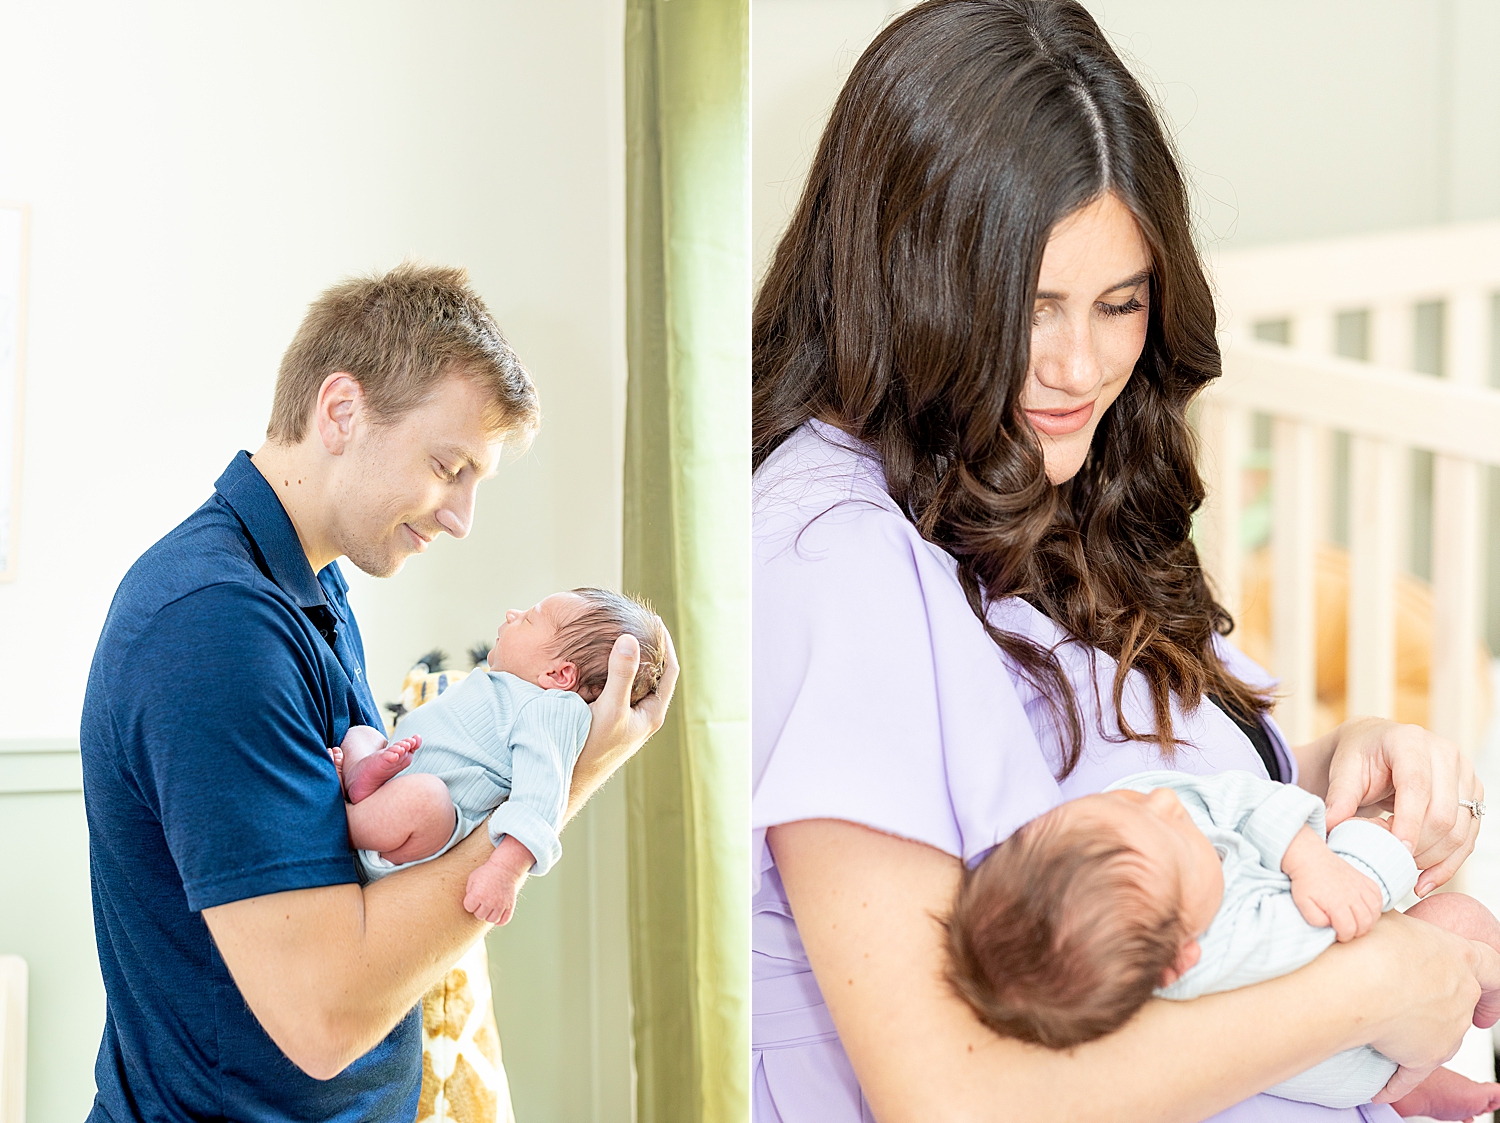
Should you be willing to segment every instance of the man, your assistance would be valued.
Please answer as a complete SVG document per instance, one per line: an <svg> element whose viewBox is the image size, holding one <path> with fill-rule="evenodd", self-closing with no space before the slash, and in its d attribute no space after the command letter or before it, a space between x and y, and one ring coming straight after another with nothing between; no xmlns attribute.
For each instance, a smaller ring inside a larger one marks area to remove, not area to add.
<svg viewBox="0 0 1500 1123"><path fill-rule="evenodd" d="M492 851L482 830L437 860L362 888L349 849L342 794L327 746L338 744L351 724L381 724L365 675L362 643L335 559L342 556L372 575L390 576L442 531L462 539L471 528L477 483L492 473L502 443L529 439L539 411L530 379L460 270L404 266L384 276L341 283L314 303L281 363L267 443L254 455L236 455L203 506L142 556L119 586L96 651L85 701L81 736L96 932L108 1001L92 1120L369 1120L414 1118L420 1082L420 998L488 927L462 908L465 879ZM678 669L671 655L659 692L629 707L638 647L627 635L617 642L570 795L571 814L662 722Z"/></svg>

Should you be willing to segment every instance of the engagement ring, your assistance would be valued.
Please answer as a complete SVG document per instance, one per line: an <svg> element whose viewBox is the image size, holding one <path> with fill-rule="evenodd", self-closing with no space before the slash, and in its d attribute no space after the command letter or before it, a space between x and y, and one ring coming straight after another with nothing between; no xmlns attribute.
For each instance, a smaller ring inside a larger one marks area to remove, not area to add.
<svg viewBox="0 0 1500 1123"><path fill-rule="evenodd" d="M1483 801L1471 800L1460 800L1459 805L1467 809L1475 819L1481 819L1484 815L1486 811L1486 806Z"/></svg>

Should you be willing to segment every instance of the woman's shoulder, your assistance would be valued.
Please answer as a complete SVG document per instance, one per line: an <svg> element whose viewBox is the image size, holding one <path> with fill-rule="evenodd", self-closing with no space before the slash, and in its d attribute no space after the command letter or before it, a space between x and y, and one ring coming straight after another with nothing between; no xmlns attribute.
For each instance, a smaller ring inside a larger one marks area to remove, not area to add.
<svg viewBox="0 0 1500 1123"><path fill-rule="evenodd" d="M1001 654L968 604L951 557L925 540L885 493L877 461L836 431L803 426L757 473L757 527L753 609L754 713L752 724L755 827L810 818L842 818L968 858L982 851L1058 799L1049 764L1041 754Z"/></svg>
<svg viewBox="0 0 1500 1123"><path fill-rule="evenodd" d="M874 576L884 576L903 582L915 570L935 565L957 589L955 561L940 548L926 541L887 492L880 461L869 447L829 425L812 420L795 431L754 474L752 499L754 556L759 567L804 569L812 579L843 580L852 571L862 575L862 584Z"/></svg>

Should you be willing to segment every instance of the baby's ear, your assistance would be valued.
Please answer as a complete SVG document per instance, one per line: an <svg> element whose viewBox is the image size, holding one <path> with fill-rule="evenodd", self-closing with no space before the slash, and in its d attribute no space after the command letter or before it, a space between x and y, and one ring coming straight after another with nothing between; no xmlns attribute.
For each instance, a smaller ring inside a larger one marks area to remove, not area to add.
<svg viewBox="0 0 1500 1123"><path fill-rule="evenodd" d="M1195 965L1201 957L1201 946L1197 939L1192 939L1182 946L1174 963L1165 969L1161 986L1169 986L1183 975Z"/></svg>
<svg viewBox="0 0 1500 1123"><path fill-rule="evenodd" d="M539 677L538 684L544 689L576 690L578 684L578 670L575 664L571 662L564 662L554 666Z"/></svg>

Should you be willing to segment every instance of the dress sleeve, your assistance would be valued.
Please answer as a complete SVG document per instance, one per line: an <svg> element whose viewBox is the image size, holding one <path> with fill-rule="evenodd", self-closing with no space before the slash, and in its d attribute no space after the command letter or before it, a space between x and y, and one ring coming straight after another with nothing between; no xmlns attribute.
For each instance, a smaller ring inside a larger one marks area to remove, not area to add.
<svg viewBox="0 0 1500 1123"><path fill-rule="evenodd" d="M952 559L921 539L899 512L859 499L833 507L790 534L775 536L757 529L753 587L754 755L752 825L758 829L813 817L842 819L927 844L967 860L976 858L1061 797L998 650L972 612L958 583Z"/></svg>
<svg viewBox="0 0 1500 1123"><path fill-rule="evenodd" d="M568 691L545 691L521 704L511 727L510 740L512 787L509 795L488 820L490 840L496 844L507 834L524 844L536 861L531 873L538 876L546 874L561 856L562 848L558 835L566 807L573 766L587 736L592 715L580 696Z"/></svg>

